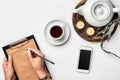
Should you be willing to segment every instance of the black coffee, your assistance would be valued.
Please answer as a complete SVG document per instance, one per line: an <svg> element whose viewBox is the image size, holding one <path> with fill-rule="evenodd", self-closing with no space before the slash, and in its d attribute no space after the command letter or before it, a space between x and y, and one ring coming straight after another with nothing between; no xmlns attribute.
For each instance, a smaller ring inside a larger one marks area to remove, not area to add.
<svg viewBox="0 0 120 80"><path fill-rule="evenodd" d="M51 36L55 38L59 38L62 34L63 32L60 26L56 25L57 26L53 26L50 31Z"/></svg>

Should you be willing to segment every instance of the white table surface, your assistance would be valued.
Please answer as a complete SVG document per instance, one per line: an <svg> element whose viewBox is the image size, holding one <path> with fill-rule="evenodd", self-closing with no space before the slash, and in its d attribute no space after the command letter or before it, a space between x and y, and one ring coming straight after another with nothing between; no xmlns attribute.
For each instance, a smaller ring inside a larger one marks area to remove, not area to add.
<svg viewBox="0 0 120 80"><path fill-rule="evenodd" d="M46 56L49 59L55 62L55 65L50 65L52 64L47 63L48 67L53 78L53 80L120 80L120 59L117 58L111 55L109 55L102 51L100 47L100 43L95 43L89 42L85 40L78 36L78 35L75 31L72 24L72 11L76 5L77 5L80 0L0 0L0 50L0 80L4 80L4 75L2 67L3 57L4 59L4 53L2 49L3 46L10 43L27 36L34 34L37 40L39 46L41 50ZM45 26L49 21L55 19L62 19L68 22L70 29L71 32L69 40L63 45L59 46L54 46L49 44L45 39L44 34L44 30ZM79 49L82 45L86 46L90 46L93 47L93 52L91 65L91 69L89 74L78 73L76 69L77 63L77 57L79 53ZM120 29L119 26L116 32L113 36L110 42L109 47L106 47L112 51L116 52L116 54L120 55L120 37ZM119 6L120 2L119 0L113 0L116 5Z"/></svg>

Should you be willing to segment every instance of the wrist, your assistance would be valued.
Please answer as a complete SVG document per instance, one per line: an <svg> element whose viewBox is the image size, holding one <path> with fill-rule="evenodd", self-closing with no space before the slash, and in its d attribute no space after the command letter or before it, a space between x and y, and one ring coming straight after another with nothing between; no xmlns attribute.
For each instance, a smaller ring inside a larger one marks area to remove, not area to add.
<svg viewBox="0 0 120 80"><path fill-rule="evenodd" d="M37 71L37 73L39 77L40 80L51 80L51 76L50 75L46 70L41 70L43 71Z"/></svg>
<svg viewBox="0 0 120 80"><path fill-rule="evenodd" d="M47 71L45 70L41 70L37 71L37 74L40 79L45 77L47 75Z"/></svg>
<svg viewBox="0 0 120 80"><path fill-rule="evenodd" d="M39 79L41 80L51 80L51 77L49 73L47 72L46 76L42 78Z"/></svg>
<svg viewBox="0 0 120 80"><path fill-rule="evenodd" d="M5 80L16 80L16 76L12 76L14 77L5 77Z"/></svg>
<svg viewBox="0 0 120 80"><path fill-rule="evenodd" d="M4 80L11 80L13 79L7 78Z"/></svg>

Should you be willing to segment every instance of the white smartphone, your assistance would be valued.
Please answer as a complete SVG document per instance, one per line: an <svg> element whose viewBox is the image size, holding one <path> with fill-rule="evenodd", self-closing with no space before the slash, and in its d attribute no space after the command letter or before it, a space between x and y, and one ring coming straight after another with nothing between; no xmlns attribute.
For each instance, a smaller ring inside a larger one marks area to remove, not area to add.
<svg viewBox="0 0 120 80"><path fill-rule="evenodd" d="M79 72L83 72L87 73L91 70L90 69L91 55L93 50L91 47L86 46L82 46L81 48L80 46L80 52L79 53L78 60L77 71Z"/></svg>

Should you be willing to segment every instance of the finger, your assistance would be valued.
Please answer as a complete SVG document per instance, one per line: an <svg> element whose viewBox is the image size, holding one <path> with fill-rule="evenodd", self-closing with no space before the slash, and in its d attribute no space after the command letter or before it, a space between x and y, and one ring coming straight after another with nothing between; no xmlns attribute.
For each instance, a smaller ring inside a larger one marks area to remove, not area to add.
<svg viewBox="0 0 120 80"><path fill-rule="evenodd" d="M9 56L8 59L8 66L11 67L12 67L12 56Z"/></svg>
<svg viewBox="0 0 120 80"><path fill-rule="evenodd" d="M39 50L38 50L31 48L27 48L30 50L38 54L43 57L45 57L45 55Z"/></svg>
<svg viewBox="0 0 120 80"><path fill-rule="evenodd" d="M7 58L5 56L4 61L5 62L7 62Z"/></svg>
<svg viewBox="0 0 120 80"><path fill-rule="evenodd" d="M29 61L33 61L33 57L30 52L28 52L28 56L27 54Z"/></svg>
<svg viewBox="0 0 120 80"><path fill-rule="evenodd" d="M5 58L4 57L3 64L2 65L4 69L7 67L8 63L7 59Z"/></svg>
<svg viewBox="0 0 120 80"><path fill-rule="evenodd" d="M29 52L30 54L30 50L28 49L26 49L26 54L27 56Z"/></svg>

